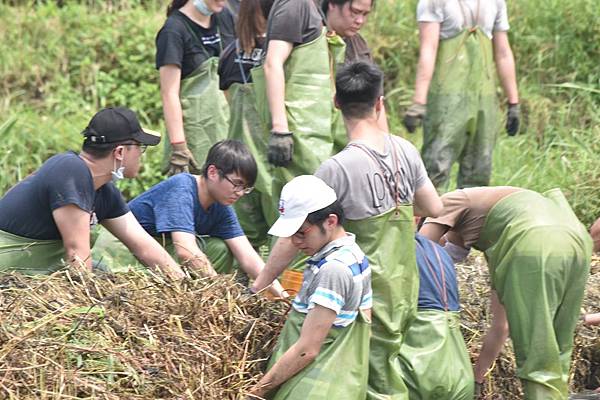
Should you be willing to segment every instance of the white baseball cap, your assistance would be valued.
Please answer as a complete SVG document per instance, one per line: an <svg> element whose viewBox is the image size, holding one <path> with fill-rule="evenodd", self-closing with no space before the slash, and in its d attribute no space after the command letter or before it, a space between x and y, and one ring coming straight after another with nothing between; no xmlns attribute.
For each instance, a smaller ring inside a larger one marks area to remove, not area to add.
<svg viewBox="0 0 600 400"><path fill-rule="evenodd" d="M312 175L303 175L294 178L283 187L280 198L279 205L280 216L270 229L268 233L275 236L282 237L289 237L298 231L310 213L320 210L334 203L337 199L335 191L319 178Z"/></svg>

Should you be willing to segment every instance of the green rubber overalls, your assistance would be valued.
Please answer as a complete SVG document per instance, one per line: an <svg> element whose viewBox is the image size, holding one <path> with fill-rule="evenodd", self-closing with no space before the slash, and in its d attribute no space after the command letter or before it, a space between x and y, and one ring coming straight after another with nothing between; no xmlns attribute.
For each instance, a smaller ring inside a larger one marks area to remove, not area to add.
<svg viewBox="0 0 600 400"><path fill-rule="evenodd" d="M229 138L242 141L247 145L256 161L258 170L257 179L255 183L255 190L249 194L241 197L234 205L240 224L254 248L258 248L262 245L267 244L268 236L269 222L274 222L278 216L277 210L272 207L271 196L271 171L273 167L266 159L268 135L264 134L267 130L257 110L255 86L249 80L240 64L240 70L244 83L233 83L229 89L230 111Z"/></svg>
<svg viewBox="0 0 600 400"><path fill-rule="evenodd" d="M438 262L431 262L427 257L423 258L432 272L432 276L441 278L436 283L439 298L444 306L444 310L436 309L418 309L416 317L411 323L403 342L400 355L402 368L402 376L409 390L409 399L414 400L473 400L474 392L474 383L473 370L467 349L460 328L460 320L459 311L450 311L447 299L448 298L443 266L436 248L432 247L436 254ZM420 270L426 266L419 265ZM417 240L417 246L421 245Z"/></svg>
<svg viewBox="0 0 600 400"><path fill-rule="evenodd" d="M128 271L130 267L136 270L146 270L146 267L139 261L135 257L126 246L106 229L102 228L94 246L92 250L92 257L96 266L111 272L124 272ZM197 242L198 246L207 257L211 263L216 272L221 274L232 273L234 270L234 257L223 240L218 238L197 235ZM167 251L176 261L178 259L171 239L163 235L155 238Z"/></svg>
<svg viewBox="0 0 600 400"><path fill-rule="evenodd" d="M500 301L505 307L517 365L517 374L522 383L526 399L566 399L568 395L567 386L575 326L578 320L592 253L592 241L586 230L577 218L559 188L542 194L527 190L513 193L497 202L488 214L476 248L485 252L490 272L492 287L497 291Z"/></svg>
<svg viewBox="0 0 600 400"><path fill-rule="evenodd" d="M367 398L375 400L391 400L408 399L408 390L401 377L400 350L406 332L411 321L415 317L418 301L419 279L415 250L413 211L413 204L400 204L399 184L392 185L387 178L386 183L391 196L395 199L396 207L376 216L360 220L346 220L345 228L356 235L356 242L367 256L372 273L373 306L372 311L372 323L369 360L369 385ZM360 149L380 168L383 176L388 176L384 169L362 144L350 143L349 145ZM398 158L397 150L393 145L391 150L394 157ZM394 179L398 179L403 174L393 174Z"/></svg>
<svg viewBox="0 0 600 400"><path fill-rule="evenodd" d="M321 163L331 156L333 151L334 135L333 129L335 109L333 103L335 70L336 64L343 61L345 43L338 35L328 36L324 27L322 34L315 40L295 47L284 64L285 80L285 104L289 128L293 133L294 147L292 161L287 167L273 168L271 193L272 209L277 211L280 192L285 184L296 176L314 173ZM252 68L252 75L257 95L257 109L267 128L271 125L271 121L266 94L266 86L263 66ZM273 223L279 214L275 213L269 224ZM265 132L267 142L269 132Z"/></svg>
<svg viewBox="0 0 600 400"><path fill-rule="evenodd" d="M17 272L28 275L49 274L65 266L63 260L65 256L65 252L62 240L39 240L22 237L4 231L0 231L0 273L5 272Z"/></svg>
<svg viewBox="0 0 600 400"><path fill-rule="evenodd" d="M489 185L491 172L493 150L499 129L499 110L496 94L495 71L492 47L492 42L477 26L464 30L458 36L440 41L435 68L428 95L426 115L423 124L423 136L422 157L430 178L437 189L442 192L447 190L449 176L453 163L458 160L460 164L457 181L458 188ZM461 0L457 0L460 5L466 22L466 14Z"/></svg>
<svg viewBox="0 0 600 400"><path fill-rule="evenodd" d="M180 99L183 116L184 133L187 145L199 165L203 166L210 147L219 141L227 138L229 119L229 107L224 94L219 88L218 65L219 57L210 57L203 47L207 59L188 76L181 80ZM163 168L168 167L171 154L170 140L164 140L165 148L163 162ZM186 23L186 27L198 43L202 43L193 30ZM197 174L200 171L189 171ZM218 27L216 31L220 34Z"/></svg>
<svg viewBox="0 0 600 400"><path fill-rule="evenodd" d="M369 356L369 324L360 312L355 321L346 327L332 327L325 340L316 359L310 364L279 387L273 397L266 397L275 400L331 400L335 399L346 400L364 400L366 395L367 377L367 360ZM275 364L292 345L298 341L305 315L292 309L281 333L275 350L269 362L268 370Z"/></svg>

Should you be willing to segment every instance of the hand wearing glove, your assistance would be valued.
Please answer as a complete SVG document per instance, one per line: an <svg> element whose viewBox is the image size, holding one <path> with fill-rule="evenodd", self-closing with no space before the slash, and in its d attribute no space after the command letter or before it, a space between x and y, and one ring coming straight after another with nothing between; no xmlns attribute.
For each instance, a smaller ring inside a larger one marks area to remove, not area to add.
<svg viewBox="0 0 600 400"><path fill-rule="evenodd" d="M403 119L403 123L405 127L409 133L413 133L417 127L421 125L422 121L425 116L426 112L426 105L417 103L413 103L407 110L405 114Z"/></svg>
<svg viewBox="0 0 600 400"><path fill-rule="evenodd" d="M292 161L293 147L293 137L292 132L280 132L272 131L268 143L268 161L275 166L280 167L288 165Z"/></svg>
<svg viewBox="0 0 600 400"><path fill-rule="evenodd" d="M519 130L520 120L520 106L517 102L516 104L509 104L507 114L506 131L509 136L513 136L517 134Z"/></svg>
<svg viewBox="0 0 600 400"><path fill-rule="evenodd" d="M184 141L180 143L171 143L172 148L171 157L169 161L169 165L162 171L169 176L184 172L200 173L200 168L193 155Z"/></svg>

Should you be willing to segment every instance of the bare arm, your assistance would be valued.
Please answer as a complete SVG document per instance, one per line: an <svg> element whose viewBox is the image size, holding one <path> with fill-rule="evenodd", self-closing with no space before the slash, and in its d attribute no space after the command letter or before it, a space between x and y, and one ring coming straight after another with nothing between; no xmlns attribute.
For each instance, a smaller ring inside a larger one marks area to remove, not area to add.
<svg viewBox="0 0 600 400"><path fill-rule="evenodd" d="M500 80L509 104L514 104L519 103L518 91L517 87L515 67L514 57L509 42L507 32L500 31L498 32L494 32L493 41L494 58Z"/></svg>
<svg viewBox="0 0 600 400"><path fill-rule="evenodd" d="M251 391L252 394L263 397L270 391L280 386L311 363L318 355L322 345L336 317L336 313L333 310L317 305L310 310L302 326L300 337L271 368Z"/></svg>
<svg viewBox="0 0 600 400"><path fill-rule="evenodd" d="M593 248L594 252L596 252L600 251L600 218L595 221L590 230L590 233L593 240Z"/></svg>
<svg viewBox="0 0 600 400"><path fill-rule="evenodd" d="M62 239L67 263L74 267L84 266L91 272L92 265L90 243L90 213L85 211L73 204L70 204L53 210L52 214Z"/></svg>
<svg viewBox="0 0 600 400"><path fill-rule="evenodd" d="M279 238L273 247L270 255L265 266L259 274L252 286L252 290L256 292L260 291L271 284L287 267L292 262L298 251L296 247L292 243L290 238Z"/></svg>
<svg viewBox="0 0 600 400"><path fill-rule="evenodd" d="M120 217L102 221L102 225L106 227L111 233L127 246L134 256L150 269L158 268L169 277L173 279L181 279L185 277L184 273L175 261L162 246L145 231L131 212Z"/></svg>
<svg viewBox="0 0 600 400"><path fill-rule="evenodd" d="M170 143L177 143L186 142L183 125L183 118L181 105L179 96L181 79L181 69L176 65L169 64L159 68L160 84L160 91L163 105L163 109L166 127L169 137Z"/></svg>
<svg viewBox="0 0 600 400"><path fill-rule="evenodd" d="M216 276L217 274L212 265L206 256L198 246L195 235L187 232L171 232L172 241L175 249L175 252L181 264L189 267L198 273L202 276Z"/></svg>
<svg viewBox="0 0 600 400"><path fill-rule="evenodd" d="M427 104L427 96L430 84L434 71L439 41L440 23L436 22L419 22L419 29L420 47L415 86L415 93L413 98L413 102L423 104Z"/></svg>
<svg viewBox="0 0 600 400"><path fill-rule="evenodd" d="M427 179L427 182L415 191L414 198L414 211L415 215L423 217L436 217L443 211L443 204L441 199L431 181Z"/></svg>
<svg viewBox="0 0 600 400"><path fill-rule="evenodd" d="M260 256L254 249L246 236L241 236L234 238L225 240L228 247L239 264L242 270L248 274L252 279L256 279L264 268L265 264L263 260ZM283 288L278 281L275 280L269 289L271 293L277 297L287 297L284 293Z"/></svg>
<svg viewBox="0 0 600 400"><path fill-rule="evenodd" d="M450 227L446 225L429 222L424 224L418 232L436 243L440 243L440 240L449 229Z"/></svg>
<svg viewBox="0 0 600 400"><path fill-rule="evenodd" d="M489 369L498 356L509 334L509 328L505 310L503 306L500 302L496 291L491 290L491 304L492 320L491 325L484 338L481 351L474 368L475 381L479 383L483 382L486 374Z"/></svg>
<svg viewBox="0 0 600 400"><path fill-rule="evenodd" d="M264 68L266 83L268 103L272 118L272 127L273 131L282 132L288 132L289 130L285 106L285 83L284 64L293 49L293 44L282 40L271 40L268 44L267 54L265 59Z"/></svg>

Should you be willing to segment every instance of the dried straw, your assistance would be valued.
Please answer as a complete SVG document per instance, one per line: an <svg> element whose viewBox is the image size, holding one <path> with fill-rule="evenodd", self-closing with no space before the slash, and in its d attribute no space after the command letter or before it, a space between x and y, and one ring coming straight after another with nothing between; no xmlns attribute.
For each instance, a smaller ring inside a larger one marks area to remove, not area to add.
<svg viewBox="0 0 600 400"><path fill-rule="evenodd" d="M51 276L25 277L16 274L0 276L0 398L15 399L39 398L48 399L92 398L99 399L239 399L256 381L264 367L283 323L287 305L247 294L231 275L172 284L157 276L138 274L98 276L60 272Z"/></svg>

